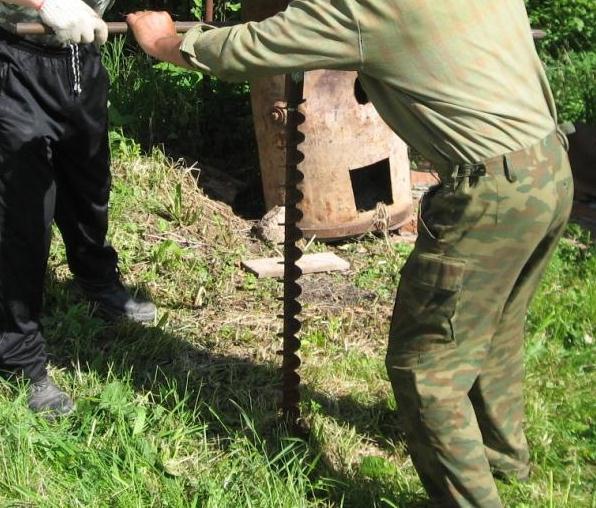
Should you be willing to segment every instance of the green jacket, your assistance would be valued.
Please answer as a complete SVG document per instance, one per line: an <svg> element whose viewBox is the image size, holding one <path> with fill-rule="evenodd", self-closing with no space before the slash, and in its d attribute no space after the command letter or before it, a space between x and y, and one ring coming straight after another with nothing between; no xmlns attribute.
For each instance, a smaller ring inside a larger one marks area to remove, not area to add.
<svg viewBox="0 0 596 508"><path fill-rule="evenodd" d="M397 134L431 161L474 162L532 145L555 129L556 115L552 94L542 65L536 52L523 0L294 0L286 11L264 21L217 29L201 26L186 34L181 48L182 54L197 68L225 80L238 81L301 70L334 69L358 71L363 86L380 114Z"/></svg>

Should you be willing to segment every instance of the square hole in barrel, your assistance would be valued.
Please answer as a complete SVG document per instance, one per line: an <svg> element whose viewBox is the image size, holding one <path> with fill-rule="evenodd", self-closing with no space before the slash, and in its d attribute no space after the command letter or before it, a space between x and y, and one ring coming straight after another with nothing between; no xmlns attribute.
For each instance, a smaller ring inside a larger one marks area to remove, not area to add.
<svg viewBox="0 0 596 508"><path fill-rule="evenodd" d="M389 157L371 165L351 170L350 175L355 202L356 209L360 211L367 211L374 210L379 202L388 205L393 204L391 174Z"/></svg>

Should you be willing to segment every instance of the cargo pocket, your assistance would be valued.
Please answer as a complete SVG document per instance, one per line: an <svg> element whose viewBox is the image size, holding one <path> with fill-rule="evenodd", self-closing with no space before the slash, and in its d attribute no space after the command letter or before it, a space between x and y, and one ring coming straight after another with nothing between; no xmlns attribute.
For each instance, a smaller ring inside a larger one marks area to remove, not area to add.
<svg viewBox="0 0 596 508"><path fill-rule="evenodd" d="M395 309L393 315L390 334L389 354L413 358L423 353L456 346L457 336L455 325L458 303L460 297L466 265L465 261L436 254L425 253L411 256L402 269Z"/></svg>

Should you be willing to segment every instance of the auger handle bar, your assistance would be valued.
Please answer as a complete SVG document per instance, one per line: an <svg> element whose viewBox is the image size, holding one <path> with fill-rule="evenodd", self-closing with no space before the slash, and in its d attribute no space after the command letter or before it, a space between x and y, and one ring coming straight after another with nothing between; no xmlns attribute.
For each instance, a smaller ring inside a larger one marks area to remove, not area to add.
<svg viewBox="0 0 596 508"><path fill-rule="evenodd" d="M51 29L41 23L31 22L27 23L15 23L14 33L17 35L44 35L53 33ZM108 22L107 25L110 34L125 34L128 30L128 25L124 22ZM185 33L200 24L200 22L194 21L180 21L175 23L177 32L180 33Z"/></svg>
<svg viewBox="0 0 596 508"><path fill-rule="evenodd" d="M40 23L16 23L14 32L18 35L38 35L51 34L52 30L48 27ZM107 22L108 28L110 34L125 34L128 30L128 25L124 22ZM180 21L175 23L176 27L178 33L185 33L200 24L200 22L194 21ZM534 39L540 39L544 38L546 34L543 30L533 29L532 32ZM221 24L215 23L209 23L210 25L217 26L221 26Z"/></svg>

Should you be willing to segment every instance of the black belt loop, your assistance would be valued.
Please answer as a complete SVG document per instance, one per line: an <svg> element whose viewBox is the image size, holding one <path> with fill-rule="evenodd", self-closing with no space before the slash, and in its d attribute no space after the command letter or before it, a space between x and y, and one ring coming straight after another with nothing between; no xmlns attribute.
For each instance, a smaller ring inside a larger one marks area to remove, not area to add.
<svg viewBox="0 0 596 508"><path fill-rule="evenodd" d="M460 179L470 177L480 177L486 175L486 167L484 163L461 163L459 164L454 164L451 169L451 175L452 179Z"/></svg>
<svg viewBox="0 0 596 508"><path fill-rule="evenodd" d="M487 172L485 163L470 163L464 162L462 163L450 163L448 177L446 184L451 190L455 191L459 184L463 181L467 179L485 177Z"/></svg>
<svg viewBox="0 0 596 508"><path fill-rule="evenodd" d="M503 156L503 163L506 179L511 183L517 182L518 178L514 170L510 155L508 154Z"/></svg>

